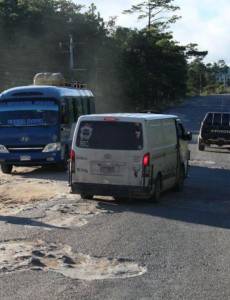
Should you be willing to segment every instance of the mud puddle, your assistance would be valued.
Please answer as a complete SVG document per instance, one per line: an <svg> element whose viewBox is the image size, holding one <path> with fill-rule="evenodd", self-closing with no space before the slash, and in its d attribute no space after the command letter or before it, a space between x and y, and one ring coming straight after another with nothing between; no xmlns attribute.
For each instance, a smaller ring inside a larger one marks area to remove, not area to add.
<svg viewBox="0 0 230 300"><path fill-rule="evenodd" d="M137 263L127 259L118 259L102 257L93 257L80 253L74 253L69 245L55 244L47 244L42 241L11 241L0 243L0 274L8 273L18 271L30 270L45 271L51 271L56 272L73 279L90 280L95 280L110 279L134 277L142 275L148 270L144 267L137 264Z"/></svg>

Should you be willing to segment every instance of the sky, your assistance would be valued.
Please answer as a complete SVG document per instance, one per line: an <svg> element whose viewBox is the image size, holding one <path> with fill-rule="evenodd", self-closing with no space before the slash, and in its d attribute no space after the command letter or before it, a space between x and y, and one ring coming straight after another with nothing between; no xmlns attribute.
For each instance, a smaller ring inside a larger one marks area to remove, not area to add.
<svg viewBox="0 0 230 300"><path fill-rule="evenodd" d="M182 17L176 24L172 25L170 30L173 31L174 39L183 45L190 43L197 43L199 46L199 50L203 51L207 50L209 52L205 62L212 62L217 61L220 59L224 59L227 64L230 64L230 36L229 32L230 24L230 19L229 15L230 9L230 0L174 0L174 4L179 6L181 9L176 12ZM138 21L136 16L124 15L122 11L131 7L131 5L142 2L142 0L85 0L75 0L76 3L87 6L93 2L96 6L102 17L107 21L110 16L117 16L117 24L125 27L140 28L144 26Z"/></svg>

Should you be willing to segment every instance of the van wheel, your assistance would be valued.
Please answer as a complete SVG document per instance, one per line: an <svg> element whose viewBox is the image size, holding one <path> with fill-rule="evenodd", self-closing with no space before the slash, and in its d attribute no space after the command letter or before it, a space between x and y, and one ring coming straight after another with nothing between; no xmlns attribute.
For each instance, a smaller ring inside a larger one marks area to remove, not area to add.
<svg viewBox="0 0 230 300"><path fill-rule="evenodd" d="M178 191L178 192L183 190L185 177L185 173L184 166L180 166L179 173L178 175L176 184L174 189L176 190L174 191Z"/></svg>
<svg viewBox="0 0 230 300"><path fill-rule="evenodd" d="M1 164L1 171L6 174L10 174L12 170L13 166L8 164Z"/></svg>
<svg viewBox="0 0 230 300"><path fill-rule="evenodd" d="M161 177L158 175L155 181L154 187L154 191L152 196L152 200L155 202L158 202L160 199L162 186Z"/></svg>
<svg viewBox="0 0 230 300"><path fill-rule="evenodd" d="M87 199L89 200L93 199L93 195L92 194L82 193L80 194L82 199Z"/></svg>

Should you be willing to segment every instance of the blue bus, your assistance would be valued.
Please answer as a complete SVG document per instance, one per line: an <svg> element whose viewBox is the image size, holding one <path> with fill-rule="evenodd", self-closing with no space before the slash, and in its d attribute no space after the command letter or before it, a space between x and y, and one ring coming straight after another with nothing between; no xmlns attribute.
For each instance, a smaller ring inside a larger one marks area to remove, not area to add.
<svg viewBox="0 0 230 300"><path fill-rule="evenodd" d="M95 101L93 93L89 90L66 87L32 85L30 86L12 88L1 93L0 96L0 159L1 169L3 173L11 173L13 166L34 166L52 164L64 168L67 162L71 143L72 134L79 115L95 113Z"/></svg>

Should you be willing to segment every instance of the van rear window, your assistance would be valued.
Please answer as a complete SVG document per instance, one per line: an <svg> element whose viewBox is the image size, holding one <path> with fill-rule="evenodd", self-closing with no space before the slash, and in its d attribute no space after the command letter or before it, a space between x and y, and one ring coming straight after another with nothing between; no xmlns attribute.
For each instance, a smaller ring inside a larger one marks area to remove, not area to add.
<svg viewBox="0 0 230 300"><path fill-rule="evenodd" d="M130 122L126 122L90 121L82 121L79 128L76 143L77 147L82 148L97 149L120 150L141 150L143 147L143 142L142 125L139 123Z"/></svg>

